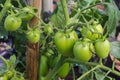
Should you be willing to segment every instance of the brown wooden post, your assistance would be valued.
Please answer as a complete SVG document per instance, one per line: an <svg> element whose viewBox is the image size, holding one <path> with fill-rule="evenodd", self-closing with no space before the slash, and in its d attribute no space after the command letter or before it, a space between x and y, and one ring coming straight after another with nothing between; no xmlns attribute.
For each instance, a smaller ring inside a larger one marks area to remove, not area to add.
<svg viewBox="0 0 120 80"><path fill-rule="evenodd" d="M38 60L39 56L39 43L33 44L32 44L28 42L26 46L27 46L26 57L26 68L27 76L27 80L38 80L38 65L39 61L38 63L39 58ZM37 13L40 18L41 8L41 4L42 0L30 0L30 6L32 6L38 9L38 13ZM33 18L35 19L32 19L30 23L30 27L34 27L34 25L36 25L40 23L40 22L37 18Z"/></svg>

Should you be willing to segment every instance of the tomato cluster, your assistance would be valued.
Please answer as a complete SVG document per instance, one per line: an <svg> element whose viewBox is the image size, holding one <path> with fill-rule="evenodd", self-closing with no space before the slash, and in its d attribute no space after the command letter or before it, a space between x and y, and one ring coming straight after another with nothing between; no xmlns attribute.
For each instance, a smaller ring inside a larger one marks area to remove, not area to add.
<svg viewBox="0 0 120 80"><path fill-rule="evenodd" d="M56 47L60 53L61 54L64 56L68 57L72 57L72 56L76 59L81 62L85 62L89 61L92 57L93 54L96 55L101 58L105 58L107 57L110 50L110 42L106 39L108 38L104 38L103 33L103 29L100 23L99 23L95 21L94 20L93 24L91 24L89 28L85 27L81 27L83 28L81 29L80 30L82 34L82 36L79 40L78 37L78 36L75 31L67 32L56 32L55 36L54 37L54 42L56 46Z"/></svg>

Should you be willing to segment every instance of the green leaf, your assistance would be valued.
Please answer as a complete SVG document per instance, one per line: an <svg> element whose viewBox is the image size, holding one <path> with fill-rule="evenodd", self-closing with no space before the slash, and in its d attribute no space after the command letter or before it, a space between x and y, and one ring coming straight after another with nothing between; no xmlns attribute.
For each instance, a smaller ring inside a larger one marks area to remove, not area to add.
<svg viewBox="0 0 120 80"><path fill-rule="evenodd" d="M119 18L120 14L120 12L118 8L114 2L113 0L111 3L104 3L106 11L107 11L108 19L108 21L106 21L107 25L107 30L108 34L110 34L115 30L116 26L117 25L119 20L120 20L120 16Z"/></svg>
<svg viewBox="0 0 120 80"><path fill-rule="evenodd" d="M59 27L60 28L65 26L65 19L63 14L62 7L61 3L60 2L56 4L59 6L57 8L54 12L50 19L51 22L55 24L54 25L55 27Z"/></svg>
<svg viewBox="0 0 120 80"><path fill-rule="evenodd" d="M120 58L120 42L114 41L115 42L111 42L111 47L110 52L114 57L119 58Z"/></svg>
<svg viewBox="0 0 120 80"><path fill-rule="evenodd" d="M94 72L96 80L104 80L105 76L105 73L103 72L99 69L98 69L95 71Z"/></svg>
<svg viewBox="0 0 120 80"><path fill-rule="evenodd" d="M9 60L9 69L13 70L14 69L16 64L15 65L16 61L16 56L14 55L12 55Z"/></svg>

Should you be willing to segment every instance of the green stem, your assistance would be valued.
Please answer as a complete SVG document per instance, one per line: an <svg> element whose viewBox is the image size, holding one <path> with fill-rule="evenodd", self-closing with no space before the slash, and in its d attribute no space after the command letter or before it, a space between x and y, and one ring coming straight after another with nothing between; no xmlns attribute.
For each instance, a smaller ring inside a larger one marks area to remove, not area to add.
<svg viewBox="0 0 120 80"><path fill-rule="evenodd" d="M113 63L112 68L114 71L115 64L114 60Z"/></svg>
<svg viewBox="0 0 120 80"><path fill-rule="evenodd" d="M69 24L70 20L68 10L67 4L66 0L61 0L61 2L64 14L66 22L66 25Z"/></svg>
<svg viewBox="0 0 120 80"><path fill-rule="evenodd" d="M8 62L4 57L0 56L0 59L6 64L7 70L9 67L9 66Z"/></svg>
<svg viewBox="0 0 120 80"><path fill-rule="evenodd" d="M3 8L2 9L0 13L0 23L2 19L5 14L6 14L7 10L11 8L12 7L11 0L6 0L6 1Z"/></svg>
<svg viewBox="0 0 120 80"><path fill-rule="evenodd" d="M71 64L73 76L73 80L75 80L75 75L74 66Z"/></svg>
<svg viewBox="0 0 120 80"><path fill-rule="evenodd" d="M76 80L81 80L87 75L96 69L97 69L101 66L98 65L96 66L90 70L85 73Z"/></svg>
<svg viewBox="0 0 120 80"><path fill-rule="evenodd" d="M99 63L100 65L104 65L102 63L102 58L100 58Z"/></svg>
<svg viewBox="0 0 120 80"><path fill-rule="evenodd" d="M23 7L21 3L20 4L20 0L16 0L19 5L20 9L21 8Z"/></svg>
<svg viewBox="0 0 120 80"><path fill-rule="evenodd" d="M98 3L94 5L92 5L81 10L79 8L77 12L76 10L77 14L73 17L73 19L77 19L83 11L87 10L99 4L100 4L102 3Z"/></svg>
<svg viewBox="0 0 120 80"><path fill-rule="evenodd" d="M101 67L98 67L106 71L111 71L111 73L116 74L114 75L120 76L120 72L117 71L112 69L113 68L110 68L106 66L102 65L98 63L92 62L87 62L83 63L85 62L80 62L80 61L73 59L70 58L66 59L66 62L74 63L87 65L90 66L95 66L99 65Z"/></svg>

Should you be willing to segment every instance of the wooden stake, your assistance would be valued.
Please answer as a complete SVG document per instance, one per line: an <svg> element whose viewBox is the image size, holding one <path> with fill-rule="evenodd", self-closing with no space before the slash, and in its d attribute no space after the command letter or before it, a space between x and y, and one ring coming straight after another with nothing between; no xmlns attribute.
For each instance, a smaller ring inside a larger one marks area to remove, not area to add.
<svg viewBox="0 0 120 80"><path fill-rule="evenodd" d="M27 60L26 61L27 66L26 64L27 77L27 80L38 80L38 70L39 56L39 43L33 44L32 44L28 42L26 46L27 46L26 57ZM30 6L32 6L38 9L38 13L37 13L40 18L41 8L41 1L43 0L30 0ZM30 27L32 27L40 23L40 22L37 18L33 18L35 19L32 19L30 23Z"/></svg>

